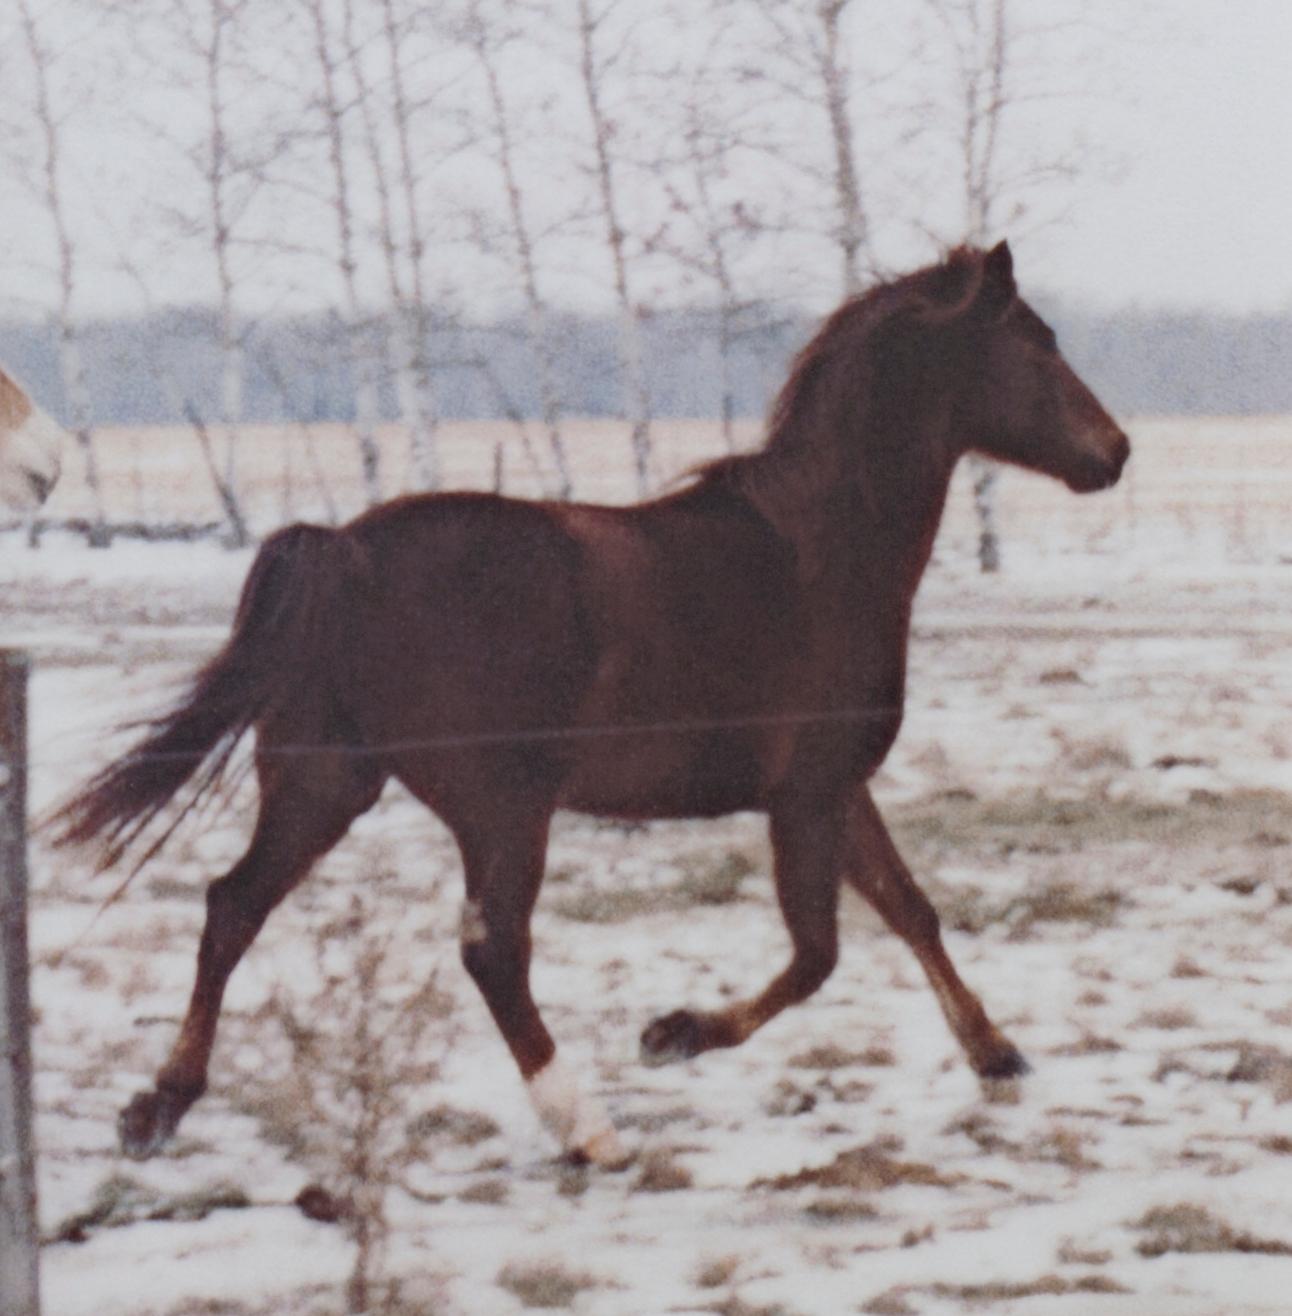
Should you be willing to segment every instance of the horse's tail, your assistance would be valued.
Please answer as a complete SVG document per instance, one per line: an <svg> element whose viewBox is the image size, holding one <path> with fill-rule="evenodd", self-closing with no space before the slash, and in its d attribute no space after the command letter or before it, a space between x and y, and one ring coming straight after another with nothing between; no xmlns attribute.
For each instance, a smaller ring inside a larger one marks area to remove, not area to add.
<svg viewBox="0 0 1292 1316"><path fill-rule="evenodd" d="M304 683L322 678L323 664L337 656L345 642L346 598L367 577L367 552L347 531L299 524L278 531L264 542L244 583L230 637L223 648L195 677L186 696L167 714L143 725L148 731L128 755L103 769L53 817L56 844L76 844L101 838L100 870L115 864L190 778L197 778L182 809L138 861L136 870L156 853L191 809L217 785L243 733L281 709Z"/></svg>

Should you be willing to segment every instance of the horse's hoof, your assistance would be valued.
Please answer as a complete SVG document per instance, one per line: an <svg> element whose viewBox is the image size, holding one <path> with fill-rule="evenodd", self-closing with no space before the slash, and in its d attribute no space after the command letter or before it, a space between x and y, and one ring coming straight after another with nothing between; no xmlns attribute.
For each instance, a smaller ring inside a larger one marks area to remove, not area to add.
<svg viewBox="0 0 1292 1316"><path fill-rule="evenodd" d="M651 1022L642 1033L640 1041L640 1054L642 1063L652 1068L676 1061L693 1058L708 1049L701 1018L691 1011L683 1009L674 1011Z"/></svg>
<svg viewBox="0 0 1292 1316"><path fill-rule="evenodd" d="M1019 1050L1010 1043L988 1055L980 1064L975 1064L974 1068L979 1077L985 1080L997 1080L1019 1078L1031 1072L1031 1066Z"/></svg>
<svg viewBox="0 0 1292 1316"><path fill-rule="evenodd" d="M566 1170L585 1170L591 1166L604 1171L617 1173L627 1170L637 1159L635 1152L629 1151L622 1146L613 1130L608 1130L581 1147L566 1149L559 1160Z"/></svg>
<svg viewBox="0 0 1292 1316"><path fill-rule="evenodd" d="M169 1141L191 1101L177 1093L164 1090L153 1090L137 1093L119 1115L117 1124L120 1147L124 1155L132 1159L143 1160L153 1156Z"/></svg>

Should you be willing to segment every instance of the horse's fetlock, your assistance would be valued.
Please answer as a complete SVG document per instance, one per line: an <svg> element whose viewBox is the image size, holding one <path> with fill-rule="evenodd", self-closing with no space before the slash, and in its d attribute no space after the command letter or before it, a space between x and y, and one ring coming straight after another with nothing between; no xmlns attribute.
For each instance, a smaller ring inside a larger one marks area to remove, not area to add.
<svg viewBox="0 0 1292 1316"><path fill-rule="evenodd" d="M837 964L839 952L837 938L808 941L799 946L794 963L794 971L803 981L812 983L812 990L819 986L830 976Z"/></svg>

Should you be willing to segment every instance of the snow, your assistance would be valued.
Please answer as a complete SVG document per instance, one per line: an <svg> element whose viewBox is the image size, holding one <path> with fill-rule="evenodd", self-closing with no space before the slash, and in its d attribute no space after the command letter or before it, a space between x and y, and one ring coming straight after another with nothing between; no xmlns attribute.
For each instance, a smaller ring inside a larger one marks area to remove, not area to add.
<svg viewBox="0 0 1292 1316"><path fill-rule="evenodd" d="M187 999L206 880L229 866L245 841L250 795L185 832L105 910L120 875L91 876L88 859L31 844L44 1302L58 1316L342 1312L357 1250L344 1225L307 1219L292 1202L307 1183L343 1190L354 1115L353 1041L362 1013L354 967L375 949L383 976L370 1007L393 1104L377 1135L387 1229L373 1274L401 1285L387 1311L504 1315L525 1310L555 1268L568 1309L585 1316L742 1311L812 1316L861 1311L1245 1315L1287 1311L1288 1254L1246 1249L1142 1255L1150 1209L1191 1203L1258 1244L1292 1247L1292 874L1292 664L1286 659L1292 594L1275 420L1225 427L1234 455L1221 467L1210 456L1217 426L1142 425L1132 488L1081 501L1018 474L1004 480L1006 572L989 579L975 573L965 491L959 487L917 608L906 724L875 790L915 871L942 911L951 958L1035 1068L1023 1081L984 1086L968 1070L911 955L846 895L842 962L822 991L735 1050L656 1070L637 1063L637 1034L652 1017L683 1004L707 1007L757 990L785 956L761 820L748 816L627 831L561 816L535 923L534 989L570 1070L601 1099L639 1161L621 1174L561 1166L489 1017L457 959L461 882L451 839L437 821L393 787L271 921L231 984L208 1092L165 1155L140 1164L115 1151L114 1114L160 1063ZM123 746L115 725L153 710L220 639L250 557L211 546L86 548L51 536L34 552L14 536L0 544L0 618L6 640L33 650L31 805L40 814ZM159 1209L232 1185L251 1203L202 1218L87 1224L82 1243L51 1238L121 1175ZM625 890L670 894L736 852L754 866L731 902L679 910L612 904ZM831 1185L823 1168L861 1147L893 1167L892 1182ZM319 1030L318 1063L299 1065L287 1020ZM363 932L344 930L355 898Z"/></svg>

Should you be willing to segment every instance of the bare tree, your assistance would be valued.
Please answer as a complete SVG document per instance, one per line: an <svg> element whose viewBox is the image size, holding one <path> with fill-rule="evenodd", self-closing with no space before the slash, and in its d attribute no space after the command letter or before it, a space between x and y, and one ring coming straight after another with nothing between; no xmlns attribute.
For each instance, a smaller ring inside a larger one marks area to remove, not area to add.
<svg viewBox="0 0 1292 1316"><path fill-rule="evenodd" d="M226 60L225 56L226 34L244 7L243 0L208 0L206 39L202 52L205 75L209 140L206 179L211 225L212 249L217 273L219 305L220 391L220 419L226 435L226 451L222 482L230 492L236 489L237 428L242 418L243 355L241 338L237 330L234 305L234 283L231 265L232 223L228 190L230 167L225 97ZM245 529L239 517L232 520L236 540L245 540Z"/></svg>
<svg viewBox="0 0 1292 1316"><path fill-rule="evenodd" d="M757 65L749 70L789 103L800 105L824 123L829 162L821 163L800 144L783 147L781 153L829 195L827 236L838 252L842 293L848 297L862 289L862 262L873 265L870 249L870 226L861 179L862 175L856 144L854 90L857 80L844 21L855 0L750 0L762 21L765 35Z"/></svg>
<svg viewBox="0 0 1292 1316"><path fill-rule="evenodd" d="M618 129L606 103L607 85L624 53L622 38L612 47L607 30L609 21L621 7L620 0L577 0L577 29L579 82L590 128L597 204L612 268L614 297L619 321L619 355L624 378L625 411L631 427L631 443L639 494L644 496L650 485L651 433L651 405L646 376L639 307L630 290L628 239L623 223L615 140Z"/></svg>
<svg viewBox="0 0 1292 1316"><path fill-rule="evenodd" d="M400 414L409 430L414 484L423 489L436 489L440 479L436 441L438 423L433 376L429 355L430 313L425 286L425 245L412 143L414 107L409 92L404 62L405 39L410 27L408 17L397 10L395 0L378 0L375 16L384 62L379 74L388 100L383 121L356 36L353 0L345 0L343 21L349 67L364 128L364 135L378 208L377 228L393 311L396 346L394 377ZM393 163L387 160L386 136L393 138Z"/></svg>
<svg viewBox="0 0 1292 1316"><path fill-rule="evenodd" d="M246 0L170 0L167 25L201 67L206 129L205 141L197 143L186 153L202 180L207 213L206 225L217 284L217 327L220 368L218 416L223 442L223 461L210 469L229 520L233 546L243 546L249 537L238 499L237 455L243 411L244 347L235 304L234 250L237 220L249 198L234 195L235 175L244 187L251 175L235 160L229 121L230 48L236 26L247 11Z"/></svg>
<svg viewBox="0 0 1292 1316"><path fill-rule="evenodd" d="M341 82L344 56L337 50L342 38L333 30L326 0L299 0L309 24L318 79L311 105L321 118L331 184L330 204L336 228L336 263L342 286L343 302L340 314L354 380L355 396L355 430L366 497L370 506L381 500L380 459L375 433L378 416L377 364L371 317L365 312L359 290L356 219L345 119L354 102L346 100Z"/></svg>
<svg viewBox="0 0 1292 1316"><path fill-rule="evenodd" d="M1041 62L1022 48L1039 35L1053 41L1071 22L1043 27L1023 25L1013 0L925 0L950 59L951 108L947 117L960 172L961 215L959 240L982 247L999 236L1002 222L1013 225L1025 214L1030 194L1040 185L1076 176L1080 164L1068 144L1020 153L1007 150L1006 131L1030 102L1066 93L1049 78ZM1001 566L1000 538L996 515L996 491L999 466L975 456L969 463L978 522L978 558L982 572L996 572Z"/></svg>
<svg viewBox="0 0 1292 1316"><path fill-rule="evenodd" d="M484 88L484 137L496 165L506 202L500 223L510 260L518 276L524 300L529 345L537 367L536 383L543 427L556 472L558 497L570 498L573 488L561 427L561 408L554 353L549 328L549 306L540 288L538 240L528 209L518 154L516 117L506 91L499 61L505 47L519 39L519 29L484 0L469 0L454 33L472 52ZM476 229L483 239L485 225L481 220Z"/></svg>
<svg viewBox="0 0 1292 1316"><path fill-rule="evenodd" d="M60 378L73 432L83 455L86 479L93 505L89 541L95 547L106 547L110 539L93 432L90 403L74 310L78 273L77 253L63 187L62 142L63 120L54 102L51 72L54 57L44 43L30 0L18 0L18 11L33 78L34 116L39 128L41 193L57 250L58 298L56 317Z"/></svg>
<svg viewBox="0 0 1292 1316"><path fill-rule="evenodd" d="M666 217L646 240L646 251L663 253L679 266L688 280L698 280L716 307L719 410L724 440L729 451L734 450L735 387L733 353L751 309L760 303L742 290L742 264L763 238L785 226L769 212L767 197L737 181L771 146L749 115L749 106L735 93L741 79L720 57L731 46L731 24L721 21L706 41L693 43L684 55L661 70L652 107L663 128L664 155L654 161L659 184L668 202Z"/></svg>

